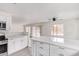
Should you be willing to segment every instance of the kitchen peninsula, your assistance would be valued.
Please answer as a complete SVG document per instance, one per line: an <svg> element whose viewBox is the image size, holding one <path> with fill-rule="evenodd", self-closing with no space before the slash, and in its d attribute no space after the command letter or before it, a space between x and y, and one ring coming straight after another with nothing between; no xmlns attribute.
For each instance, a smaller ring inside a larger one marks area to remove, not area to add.
<svg viewBox="0 0 79 59"><path fill-rule="evenodd" d="M77 41L75 40L70 40L72 41L66 40L65 40L62 38L48 37L41 37L39 38L34 38L30 39L32 40L32 52L33 50L32 54L36 56L68 56L75 55L79 50L79 43L78 43L79 41L75 42ZM62 41L56 41L56 39L62 39Z"/></svg>

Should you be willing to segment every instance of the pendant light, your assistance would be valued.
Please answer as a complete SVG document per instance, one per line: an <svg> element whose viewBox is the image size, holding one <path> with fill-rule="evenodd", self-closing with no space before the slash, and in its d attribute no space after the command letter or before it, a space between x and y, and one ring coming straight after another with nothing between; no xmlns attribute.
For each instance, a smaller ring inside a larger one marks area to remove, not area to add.
<svg viewBox="0 0 79 59"><path fill-rule="evenodd" d="M56 21L56 18L54 17L51 19L54 21Z"/></svg>

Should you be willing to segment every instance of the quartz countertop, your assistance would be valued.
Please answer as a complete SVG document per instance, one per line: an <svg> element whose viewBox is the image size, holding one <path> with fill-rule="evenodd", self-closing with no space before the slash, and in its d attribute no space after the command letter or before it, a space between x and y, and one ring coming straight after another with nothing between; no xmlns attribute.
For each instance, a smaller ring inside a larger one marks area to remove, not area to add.
<svg viewBox="0 0 79 59"><path fill-rule="evenodd" d="M56 45L65 47L70 48L76 50L78 50L79 52L79 40L65 40L62 38L57 38L57 39L61 39L61 41L59 40L57 42L56 38L57 37L32 37L34 38L30 38L33 40L43 42Z"/></svg>
<svg viewBox="0 0 79 59"><path fill-rule="evenodd" d="M11 35L7 36L8 39L17 38L23 37L24 36L28 36L24 34L14 34L16 35Z"/></svg>

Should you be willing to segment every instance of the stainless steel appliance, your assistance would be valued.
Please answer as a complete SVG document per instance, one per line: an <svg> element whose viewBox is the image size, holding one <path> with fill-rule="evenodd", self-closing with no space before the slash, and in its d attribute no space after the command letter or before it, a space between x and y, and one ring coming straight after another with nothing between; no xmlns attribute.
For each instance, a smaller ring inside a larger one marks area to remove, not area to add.
<svg viewBox="0 0 79 59"><path fill-rule="evenodd" d="M7 52L7 44L4 44L0 45L0 54L3 53Z"/></svg>

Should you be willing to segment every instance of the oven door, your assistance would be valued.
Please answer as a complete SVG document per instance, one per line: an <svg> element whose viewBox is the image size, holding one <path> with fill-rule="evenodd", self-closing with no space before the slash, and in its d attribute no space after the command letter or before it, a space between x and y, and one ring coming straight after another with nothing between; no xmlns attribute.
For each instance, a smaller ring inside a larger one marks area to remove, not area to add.
<svg viewBox="0 0 79 59"><path fill-rule="evenodd" d="M2 44L4 45L0 45L0 54L3 53L7 52L7 44Z"/></svg>

